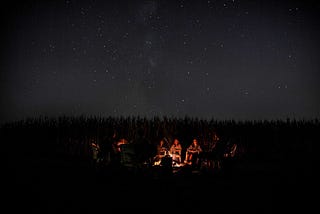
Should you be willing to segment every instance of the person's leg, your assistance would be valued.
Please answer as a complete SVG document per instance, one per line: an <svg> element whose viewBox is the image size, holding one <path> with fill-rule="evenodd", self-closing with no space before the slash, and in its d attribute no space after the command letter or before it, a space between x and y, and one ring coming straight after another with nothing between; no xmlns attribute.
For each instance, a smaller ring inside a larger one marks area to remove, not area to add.
<svg viewBox="0 0 320 214"><path fill-rule="evenodd" d="M184 163L188 163L188 152L186 152L185 159Z"/></svg>

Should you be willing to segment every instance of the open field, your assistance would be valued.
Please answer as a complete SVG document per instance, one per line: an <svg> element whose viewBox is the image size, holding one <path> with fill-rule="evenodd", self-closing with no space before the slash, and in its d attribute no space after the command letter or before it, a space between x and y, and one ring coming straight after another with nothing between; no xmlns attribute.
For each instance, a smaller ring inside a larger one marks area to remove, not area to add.
<svg viewBox="0 0 320 214"><path fill-rule="evenodd" d="M314 194L315 190L314 173L315 159L313 147L319 140L316 131L319 125L317 124L306 127L302 124L294 128L296 137L299 141L270 142L272 146L277 146L278 150L267 149L262 151L258 149L249 151L256 151L237 159L229 170L225 169L218 172L210 171L205 168L195 169L185 165L174 172L160 167L148 167L136 170L106 166L97 168L86 158L79 156L73 156L63 152L49 139L55 135L46 135L48 141L43 141L33 135L42 131L38 128L7 127L2 129L3 140L5 139L2 152L5 159L5 169L3 175L5 187L5 204L12 212L21 211L31 213L77 213L120 212L129 211L147 213L195 212L224 213L271 213L301 211L309 213L315 206ZM288 150L284 150L281 144L288 146ZM292 129L288 123L287 131ZM282 128L277 134L282 135ZM288 132L290 137L293 132ZM27 129L29 134L25 134Z"/></svg>

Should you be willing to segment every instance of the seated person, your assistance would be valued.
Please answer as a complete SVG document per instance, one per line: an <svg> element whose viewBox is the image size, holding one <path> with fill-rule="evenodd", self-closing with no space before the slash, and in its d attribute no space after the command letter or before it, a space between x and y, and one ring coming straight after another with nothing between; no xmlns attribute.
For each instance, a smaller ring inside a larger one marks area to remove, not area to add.
<svg viewBox="0 0 320 214"><path fill-rule="evenodd" d="M99 143L98 145L95 139L91 139L90 142L90 146L92 154L92 159L93 163L98 163L99 161L99 156L100 148Z"/></svg>
<svg viewBox="0 0 320 214"><path fill-rule="evenodd" d="M127 144L129 142L124 138L117 138L115 137L111 140L113 140L112 145L112 158L114 162L115 160L115 163L119 164L120 162L122 149L121 148L122 146Z"/></svg>
<svg viewBox="0 0 320 214"><path fill-rule="evenodd" d="M221 167L221 161L224 150L224 146L216 132L213 132L212 139L209 146L207 158L207 164L208 168L215 169L220 169Z"/></svg>
<svg viewBox="0 0 320 214"><path fill-rule="evenodd" d="M157 162L162 161L160 160L168 154L168 149L167 144L165 139L161 139L157 145L157 152L155 157L154 158L154 162Z"/></svg>
<svg viewBox="0 0 320 214"><path fill-rule="evenodd" d="M179 140L176 138L175 138L173 143L170 148L170 154L172 155L173 165L178 164L182 163L181 162L181 157L182 147Z"/></svg>
<svg viewBox="0 0 320 214"><path fill-rule="evenodd" d="M198 142L199 141L195 138L194 137L192 144L188 147L186 152L185 163L191 165L191 164L194 165L198 164L199 158L199 156L202 151L202 149Z"/></svg>

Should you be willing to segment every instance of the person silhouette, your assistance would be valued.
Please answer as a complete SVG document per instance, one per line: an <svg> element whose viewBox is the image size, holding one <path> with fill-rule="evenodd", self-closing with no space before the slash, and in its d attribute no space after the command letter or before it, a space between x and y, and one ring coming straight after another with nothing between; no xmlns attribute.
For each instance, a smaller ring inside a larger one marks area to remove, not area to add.
<svg viewBox="0 0 320 214"><path fill-rule="evenodd" d="M194 138L191 144L187 149L185 159L185 164L191 165L193 166L197 166L199 163L199 157L202 151L202 149L196 138Z"/></svg>

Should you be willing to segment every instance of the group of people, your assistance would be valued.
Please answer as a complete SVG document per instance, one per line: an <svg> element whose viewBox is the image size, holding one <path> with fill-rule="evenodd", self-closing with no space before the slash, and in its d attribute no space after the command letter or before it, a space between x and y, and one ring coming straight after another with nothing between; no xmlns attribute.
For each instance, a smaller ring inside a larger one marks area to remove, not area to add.
<svg viewBox="0 0 320 214"><path fill-rule="evenodd" d="M216 132L213 132L210 140L207 145L201 144L197 138L193 138L191 144L184 149L178 138L174 138L171 146L169 142L166 138L161 139L157 147L157 153L154 158L154 162L156 165L160 165L163 158L170 157L173 166L177 166L188 165L199 168L203 165L209 169L213 169L220 170L222 167L224 159L230 159L234 158L237 151L237 143L226 142L222 142L220 138Z"/></svg>
<svg viewBox="0 0 320 214"><path fill-rule="evenodd" d="M178 165L182 163L182 147L180 142L178 138L174 138L172 145L171 146L167 138L162 138L157 146L157 153L154 158L154 161L155 165L160 165L163 158L170 157L172 160L172 164L174 165Z"/></svg>
<svg viewBox="0 0 320 214"><path fill-rule="evenodd" d="M203 142L199 143L198 138L192 138L191 143L187 146L185 148L177 137L171 139L164 137L156 144L151 143L140 134L135 140L129 141L123 138L119 138L115 133L112 137L111 142L111 147L108 154L101 152L101 153L105 158L107 155L108 162L124 165L128 164L132 166L136 164L143 164L162 165L166 164L170 166L177 167L187 165L194 167L201 167L201 165L205 164L207 168L220 169L222 164L222 159L225 158L234 157L237 148L237 144L229 145L228 151L226 151L226 145L221 142L220 138L216 132L213 132L207 145ZM95 159L99 157L99 150L103 150L96 144L92 144Z"/></svg>
<svg viewBox="0 0 320 214"><path fill-rule="evenodd" d="M200 145L197 138L193 138L192 143L187 147L185 151L185 155L183 157L183 149L181 144L178 138L174 138L172 145L171 144L171 147L165 137L164 139L161 139L157 147L157 154L154 159L155 163L160 164L162 158L169 157L172 159L172 165L175 166L185 165L185 164L194 166L198 166L200 162L200 158L203 151L203 150ZM183 159L184 157L184 161L182 161Z"/></svg>

